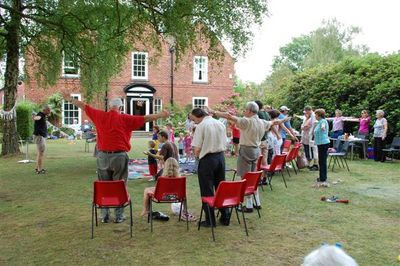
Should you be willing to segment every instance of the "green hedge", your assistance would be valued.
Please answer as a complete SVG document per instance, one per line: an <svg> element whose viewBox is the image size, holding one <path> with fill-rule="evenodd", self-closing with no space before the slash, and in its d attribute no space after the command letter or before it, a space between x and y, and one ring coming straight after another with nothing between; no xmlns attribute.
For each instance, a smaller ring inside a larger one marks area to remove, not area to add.
<svg viewBox="0 0 400 266"><path fill-rule="evenodd" d="M324 108L329 116L333 116L336 108L342 110L344 116L352 116L359 117L362 110L367 109L373 119L372 124L375 120L375 111L381 109L385 111L385 116L388 121L389 127L388 140L391 141L392 137L400 135L400 54L395 54L386 56L382 56L375 54L370 54L363 57L349 58L339 63L319 68L315 68L307 70L296 75L286 83L285 88L288 92L287 97L287 103L295 113L301 113L305 105L310 105L316 108Z"/></svg>
<svg viewBox="0 0 400 266"><path fill-rule="evenodd" d="M30 102L25 101L17 104L16 108L17 120L17 131L21 139L25 140L26 139L32 136L33 132L33 126L32 113L35 108L34 104Z"/></svg>

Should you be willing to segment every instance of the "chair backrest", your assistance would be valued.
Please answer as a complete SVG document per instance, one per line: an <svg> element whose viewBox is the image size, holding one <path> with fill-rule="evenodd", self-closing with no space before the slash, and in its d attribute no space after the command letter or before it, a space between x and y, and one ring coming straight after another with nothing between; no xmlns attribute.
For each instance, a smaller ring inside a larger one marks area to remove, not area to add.
<svg viewBox="0 0 400 266"><path fill-rule="evenodd" d="M258 171L256 172L248 172L241 178L246 180L246 186L245 184L246 189L249 188L250 188L255 191L257 190L258 186L262 176L263 172L264 171Z"/></svg>
<svg viewBox="0 0 400 266"><path fill-rule="evenodd" d="M333 142L333 148L338 152L339 152L339 148L341 143L341 140L339 139L334 139Z"/></svg>
<svg viewBox="0 0 400 266"><path fill-rule="evenodd" d="M349 141L345 141L343 144L343 146L341 148L340 152L342 152L346 154L347 154L350 143Z"/></svg>
<svg viewBox="0 0 400 266"><path fill-rule="evenodd" d="M154 198L158 201L167 202L172 202L181 201L185 199L186 199L186 177L158 177L157 181L154 194Z"/></svg>
<svg viewBox="0 0 400 266"><path fill-rule="evenodd" d="M283 154L279 155L275 155L272 160L269 170L270 171L272 172L276 170L280 170L284 168L284 164L286 163L286 154Z"/></svg>
<svg viewBox="0 0 400 266"><path fill-rule="evenodd" d="M296 160L299 153L300 147L298 146L294 146L290 151L286 158L286 162L289 162L293 160Z"/></svg>
<svg viewBox="0 0 400 266"><path fill-rule="evenodd" d="M399 148L400 146L400 137L394 137L392 142L391 145L392 148L397 148L395 147Z"/></svg>
<svg viewBox="0 0 400 266"><path fill-rule="evenodd" d="M117 180L115 181L94 181L94 187L93 202L100 207L105 206L113 207L114 206L121 206L128 202L130 199L129 193L128 193L125 182L122 180Z"/></svg>
<svg viewBox="0 0 400 266"><path fill-rule="evenodd" d="M216 192L215 195L215 205L213 205L217 208L222 208L236 206L240 204L240 203L244 201L244 194L246 185L246 181L244 178L243 180L235 181L224 181L220 182Z"/></svg>
<svg viewBox="0 0 400 266"><path fill-rule="evenodd" d="M262 162L263 156L264 155L260 155L257 161L256 168L257 171L260 171L261 169Z"/></svg>
<svg viewBox="0 0 400 266"><path fill-rule="evenodd" d="M290 140L285 140L283 144L282 152L288 152L290 148L292 141Z"/></svg>

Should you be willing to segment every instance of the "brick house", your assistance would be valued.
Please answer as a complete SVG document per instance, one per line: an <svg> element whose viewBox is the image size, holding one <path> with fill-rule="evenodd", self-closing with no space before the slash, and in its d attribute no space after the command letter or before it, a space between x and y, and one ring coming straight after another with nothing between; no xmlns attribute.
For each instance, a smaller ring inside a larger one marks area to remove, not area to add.
<svg viewBox="0 0 400 266"><path fill-rule="evenodd" d="M109 91L106 98L121 97L124 103L123 111L128 114L141 115L156 113L173 100L174 104L181 106L199 107L216 104L222 101L222 97L230 97L233 93L234 61L230 54L223 48L224 54L222 61L216 61L208 58L207 54L203 52L196 53L192 52L183 55L179 64L172 67L171 59L174 55L168 44L163 44L160 57L154 58L156 51L139 49L128 54L124 68L109 84ZM47 89L41 89L35 81L25 84L22 98L38 103L42 103L50 96L59 91L68 90L72 96L84 101L84 96L82 92L79 77L79 69L73 65L65 56L62 65L62 75L54 87ZM71 125L75 119L81 124L83 120L87 118L83 112L68 102L63 102L62 121L63 126ZM98 101L94 106L104 109L104 102ZM142 130L151 131L151 124L147 123ZM173 78L171 83L171 68Z"/></svg>

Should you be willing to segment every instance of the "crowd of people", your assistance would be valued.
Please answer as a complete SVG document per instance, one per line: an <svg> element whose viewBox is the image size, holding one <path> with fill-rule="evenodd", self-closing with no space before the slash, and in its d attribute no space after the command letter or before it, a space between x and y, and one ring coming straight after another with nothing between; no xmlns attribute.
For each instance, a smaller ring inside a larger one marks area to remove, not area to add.
<svg viewBox="0 0 400 266"><path fill-rule="evenodd" d="M340 139L344 133L343 122L348 121L359 122L358 135L368 139L371 119L366 110L361 111L361 118L343 117L340 110L336 110L335 117L327 117L324 109L313 110L311 106L306 106L301 116L297 115L302 121L299 133L291 125L290 109L286 106L282 106L277 110L262 104L259 100L246 103L242 116L221 110L214 110L210 108L195 108L188 114L184 132L180 132L175 140L176 135L173 125L169 122L163 130L154 124L152 138L148 143L148 150L143 152L148 156L149 170L153 181L162 176L173 178L179 176L179 161L184 157L188 161L196 161L200 193L202 197L213 196L220 182L225 180L225 160L227 148L237 159L237 175L242 178L247 172L255 171L259 156L263 155L262 165L270 164L275 156L284 153L283 147L286 139L301 143L311 171L320 171L315 183L316 187L327 187L327 163L328 151L332 138ZM109 101L110 111L98 110L64 92L63 97L84 111L96 127L97 137L97 172L99 180L128 180L128 153L131 148L131 137L132 131L141 127L146 123L171 116L168 111L142 116L134 116L121 113L122 101L118 98ZM42 165L47 131L45 120L51 109L46 107L33 118L35 122L35 140L37 144L38 154L36 173L45 173ZM382 110L377 110L373 130L375 160L383 162L385 158L383 151L388 125ZM254 208L261 209L260 197L256 191L254 203L251 196L246 198L245 206L239 211L252 212ZM149 199L154 190L154 186L144 189L142 216L149 215ZM217 225L214 210L205 211L205 220L199 224L204 227L213 227ZM228 209L220 209L219 225L229 226L230 213ZM123 208L116 208L114 222L119 223L124 222ZM108 209L102 209L101 221L108 224L111 216ZM81 131L89 130L89 122L85 121ZM330 135L329 120L334 124ZM205 203L201 208L209 208Z"/></svg>

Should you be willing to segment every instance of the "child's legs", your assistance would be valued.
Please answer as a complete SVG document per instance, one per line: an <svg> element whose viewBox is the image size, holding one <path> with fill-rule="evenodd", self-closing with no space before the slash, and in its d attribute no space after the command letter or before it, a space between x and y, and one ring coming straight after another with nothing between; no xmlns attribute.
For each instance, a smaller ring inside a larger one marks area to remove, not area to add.
<svg viewBox="0 0 400 266"><path fill-rule="evenodd" d="M149 213L150 209L150 201L149 203L150 198L150 194L154 193L155 187L149 187L144 189L143 202L143 208L142 215L145 215Z"/></svg>

